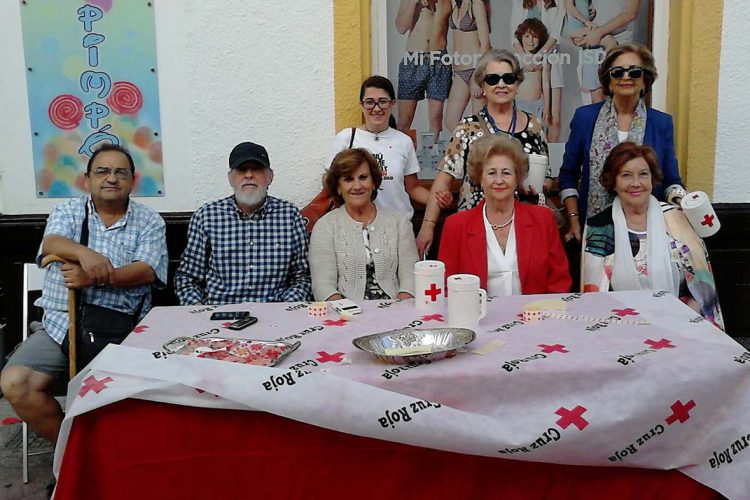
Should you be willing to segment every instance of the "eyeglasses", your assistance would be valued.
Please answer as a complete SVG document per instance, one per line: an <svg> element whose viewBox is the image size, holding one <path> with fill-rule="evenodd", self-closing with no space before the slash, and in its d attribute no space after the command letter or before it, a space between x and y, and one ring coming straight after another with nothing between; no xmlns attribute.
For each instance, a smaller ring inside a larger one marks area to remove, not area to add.
<svg viewBox="0 0 750 500"><path fill-rule="evenodd" d="M515 83L519 78L513 73L509 73L499 74L491 73L484 76L484 82L488 85L493 86L498 85L501 79L506 85L511 85Z"/></svg>
<svg viewBox="0 0 750 500"><path fill-rule="evenodd" d="M99 167L93 170L93 174L98 178L108 178L113 172L118 179L123 180L129 179L131 177L131 173L130 169L122 168L117 168L115 169L103 167Z"/></svg>
<svg viewBox="0 0 750 500"><path fill-rule="evenodd" d="M385 110L389 109L393 102L393 100L385 98L375 99L364 99L361 103L364 109L368 110L372 110L377 105L381 110Z"/></svg>
<svg viewBox="0 0 750 500"><path fill-rule="evenodd" d="M643 68L639 66L632 66L625 68L620 66L616 66L609 69L609 75L613 78L619 80L623 78L626 72L629 78L634 79L638 79L642 77L644 72Z"/></svg>

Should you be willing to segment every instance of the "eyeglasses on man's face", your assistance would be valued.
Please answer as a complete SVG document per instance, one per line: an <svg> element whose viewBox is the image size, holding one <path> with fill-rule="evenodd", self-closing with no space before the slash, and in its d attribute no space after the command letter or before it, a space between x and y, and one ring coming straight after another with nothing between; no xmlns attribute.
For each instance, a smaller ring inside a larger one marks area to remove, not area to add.
<svg viewBox="0 0 750 500"><path fill-rule="evenodd" d="M484 80L487 85L494 86L498 84L502 80L506 85L510 85L514 84L518 80L517 76L513 73L495 74L497 73L490 73L485 75Z"/></svg>
<svg viewBox="0 0 750 500"><path fill-rule="evenodd" d="M131 173L130 169L126 168L116 168L98 167L92 170L93 175L97 178L107 178L113 173L118 179L122 180L126 180L131 178Z"/></svg>
<svg viewBox="0 0 750 500"><path fill-rule="evenodd" d="M385 98L381 98L377 99L368 98L361 101L363 108L367 110L372 110L377 105L381 110L385 110L389 108L393 104L393 100Z"/></svg>
<svg viewBox="0 0 750 500"><path fill-rule="evenodd" d="M644 72L643 68L639 66L631 66L626 68L619 66L615 66L609 69L609 73L610 77L618 80L622 79L627 72L628 77L632 79L638 79L642 77Z"/></svg>

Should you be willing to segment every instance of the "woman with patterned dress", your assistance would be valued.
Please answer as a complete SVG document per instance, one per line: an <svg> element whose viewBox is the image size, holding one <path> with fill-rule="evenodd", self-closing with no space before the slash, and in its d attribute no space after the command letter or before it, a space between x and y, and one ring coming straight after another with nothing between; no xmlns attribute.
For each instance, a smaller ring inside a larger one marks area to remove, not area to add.
<svg viewBox="0 0 750 500"><path fill-rule="evenodd" d="M345 149L335 156L324 178L324 185L329 193L341 206L322 217L315 225L311 237L309 256L313 291L316 300L337 300L342 298L376 300L393 298L404 299L413 298L414 292L413 266L418 259L412 225L402 214L386 207L376 206L374 202L382 182L382 175L375 158L364 148Z"/></svg>
<svg viewBox="0 0 750 500"><path fill-rule="evenodd" d="M453 132L445 155L438 168L438 175L433 182L422 225L417 240L418 250L421 256L427 251L432 243L435 226L440 214L440 204L444 204L451 197L450 186L454 179L462 181L458 206L459 211L476 207L483 198L482 187L470 179L467 168L467 160L472 143L483 136L495 134L504 134L512 137L520 142L525 153L549 154L541 122L535 115L517 110L515 100L519 85L525 77L516 57L510 51L493 49L482 56L472 77L482 89L488 104L475 115L465 117ZM550 185L551 179L545 182L545 188ZM548 170L548 177L552 176Z"/></svg>
<svg viewBox="0 0 750 500"><path fill-rule="evenodd" d="M682 211L673 205L661 203L651 194L655 183L661 180L656 152L649 146L640 146L632 142L622 142L614 148L605 162L600 178L601 186L615 197L613 203L587 220L584 233L582 273L582 292L637 290L665 290L678 297L706 319L723 330L724 326L711 267L704 244L692 228Z"/></svg>

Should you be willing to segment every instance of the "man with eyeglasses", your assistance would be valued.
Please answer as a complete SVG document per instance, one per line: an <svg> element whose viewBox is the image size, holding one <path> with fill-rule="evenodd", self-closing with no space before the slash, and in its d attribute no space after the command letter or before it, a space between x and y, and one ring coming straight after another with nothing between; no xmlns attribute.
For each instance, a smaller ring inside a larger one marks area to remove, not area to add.
<svg viewBox="0 0 750 500"><path fill-rule="evenodd" d="M244 142L237 145L229 155L228 179L234 195L204 205L193 214L188 231L188 241L174 279L175 291L182 305L207 304L231 304L245 302L270 302L303 301L311 297L311 285L308 258L308 242L304 221L298 209L292 203L267 195L267 189L274 177L267 151L263 146L249 142Z"/></svg>
<svg viewBox="0 0 750 500"><path fill-rule="evenodd" d="M19 416L41 436L52 442L56 442L63 416L60 406L48 391L56 378L68 373L68 358L60 347L68 331L68 289L80 290L83 302L134 315L139 309L141 318L151 308L151 286L164 287L167 281L167 253L164 221L157 212L130 199L135 173L135 165L129 152L118 145L106 144L95 151L88 161L85 180L90 195L67 200L55 206L49 216L38 258L53 254L65 259L66 264L54 263L49 266L44 280L42 297L34 303L44 310L43 323L31 323L32 334L12 352L0 379L3 393ZM84 228L88 228L88 244L80 244Z"/></svg>

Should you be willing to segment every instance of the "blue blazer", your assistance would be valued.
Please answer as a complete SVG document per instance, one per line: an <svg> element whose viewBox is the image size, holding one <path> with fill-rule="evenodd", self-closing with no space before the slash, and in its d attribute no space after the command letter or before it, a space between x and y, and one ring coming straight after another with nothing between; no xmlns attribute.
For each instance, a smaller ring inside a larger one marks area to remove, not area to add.
<svg viewBox="0 0 750 500"><path fill-rule="evenodd" d="M565 151L559 177L559 190L572 188L579 190L578 207L582 227L586 218L587 202L590 176L589 155L593 133L596 121L604 102L578 107L570 124L570 134L565 146ZM654 185L653 194L659 201L664 201L664 189L675 184L683 185L679 173L674 147L674 127L671 115L647 107L647 118L643 143L652 147L656 152L659 166L663 174L662 183ZM582 183L578 186L579 178Z"/></svg>

